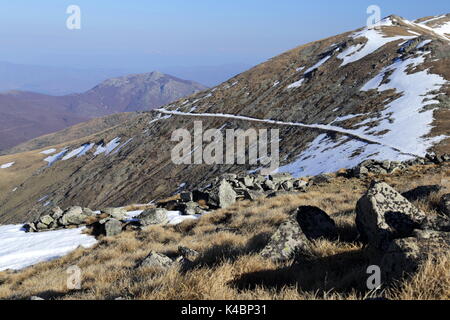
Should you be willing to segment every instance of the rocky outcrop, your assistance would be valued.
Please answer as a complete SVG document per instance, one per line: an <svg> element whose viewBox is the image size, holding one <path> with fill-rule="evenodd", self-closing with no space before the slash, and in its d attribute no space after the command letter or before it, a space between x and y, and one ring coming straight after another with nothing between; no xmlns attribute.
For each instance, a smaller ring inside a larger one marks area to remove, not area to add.
<svg viewBox="0 0 450 320"><path fill-rule="evenodd" d="M409 167L419 165L441 164L441 163L450 161L450 154L443 154L441 155L428 155L424 158L417 158L401 162L399 161L390 161L386 160L382 161L370 159L365 161L361 163L357 166L350 170L350 176L361 178L367 176L368 174L372 174L376 175L383 174L385 175L403 171Z"/></svg>
<svg viewBox="0 0 450 320"><path fill-rule="evenodd" d="M70 207L64 211L57 207L50 209L48 213L43 215L35 222L29 223L24 226L27 231L32 232L44 231L67 228L69 227L86 225L91 217L95 216L91 209L74 206L75 207Z"/></svg>
<svg viewBox="0 0 450 320"><path fill-rule="evenodd" d="M367 192L358 202L356 208L356 225L363 241L368 241L372 246L381 247L388 245L391 240L409 236L415 228L418 228L425 218L425 214L415 207L399 193L391 187L385 183L379 182L373 182Z"/></svg>

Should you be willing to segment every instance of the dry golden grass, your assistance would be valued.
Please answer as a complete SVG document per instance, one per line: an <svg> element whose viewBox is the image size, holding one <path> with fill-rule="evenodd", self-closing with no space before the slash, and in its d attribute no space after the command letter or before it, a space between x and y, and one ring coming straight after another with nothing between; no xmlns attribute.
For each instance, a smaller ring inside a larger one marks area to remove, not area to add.
<svg viewBox="0 0 450 320"><path fill-rule="evenodd" d="M35 295L50 299L113 299L119 297L134 299L281 299L290 300L317 299L361 299L377 295L366 289L368 252L358 241L356 228L354 223L356 202L366 190L369 180L347 179L337 176L331 184L313 187L308 193L300 193L273 198L239 202L230 208L216 211L196 221L188 221L176 226L155 226L139 231L127 231L116 237L101 239L93 249L80 248L62 258L36 265L18 272L0 272L0 299L22 299ZM339 230L339 242L320 239L314 242L314 259L295 264L276 264L257 255L274 231L286 218L289 212L300 205L318 206L330 214L336 222ZM412 278L386 290L383 295L390 299L448 299L450 295L450 254L444 254L437 263L428 262ZM176 267L164 273L151 268L134 268L152 249L175 258L180 245L199 251L201 255L194 262L194 266L187 271ZM448 165L444 167L415 168L395 177L381 177L388 181L401 192L419 185L441 183L448 172ZM82 269L82 291L69 291L66 285L68 266L76 265ZM428 200L417 204L429 213L433 213L438 195L434 194Z"/></svg>

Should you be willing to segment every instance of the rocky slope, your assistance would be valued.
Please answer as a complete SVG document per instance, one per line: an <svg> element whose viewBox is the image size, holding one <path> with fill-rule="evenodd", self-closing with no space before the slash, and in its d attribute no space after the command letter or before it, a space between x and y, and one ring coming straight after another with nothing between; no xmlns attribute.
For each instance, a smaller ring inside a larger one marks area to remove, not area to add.
<svg viewBox="0 0 450 320"><path fill-rule="evenodd" d="M14 91L0 94L0 150L8 148L36 137L63 129L73 125L93 118L121 112L149 110L207 88L197 83L177 78L157 72L139 74L110 79L84 93L61 96L52 96L30 92Z"/></svg>
<svg viewBox="0 0 450 320"><path fill-rule="evenodd" d="M298 47L249 70L210 90L206 90L166 106L159 112L143 113L134 119L114 128L89 137L85 141L59 148L50 166L44 161L41 168L19 185L11 185L0 194L1 222L24 222L45 212L46 208L40 199L46 197L55 205L66 207L74 204L89 207L119 206L131 203L146 203L172 194L184 188L192 189L206 186L214 178L228 172L242 172L258 169L261 165L176 165L171 160L171 150L176 144L170 140L173 131L181 127L193 131L193 120L203 120L203 129L214 128L222 132L226 129L280 128L280 148L281 172L288 172L298 177L335 171L341 168L350 168L367 159L390 160L406 160L432 152L440 154L448 152L450 147L450 102L448 98L450 73L450 39L448 35L450 15L411 21L395 16L386 17L379 29L364 28Z"/></svg>

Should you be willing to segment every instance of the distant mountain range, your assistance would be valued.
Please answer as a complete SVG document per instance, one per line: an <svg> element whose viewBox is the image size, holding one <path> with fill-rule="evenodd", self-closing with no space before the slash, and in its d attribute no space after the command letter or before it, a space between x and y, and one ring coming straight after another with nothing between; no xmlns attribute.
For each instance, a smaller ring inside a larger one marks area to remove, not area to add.
<svg viewBox="0 0 450 320"><path fill-rule="evenodd" d="M57 66L45 66L13 63L0 61L0 93L13 90L28 91L44 94L53 95L64 95L82 92L86 91L103 81L110 78L128 75L134 73L141 73L143 68L134 67L130 68L111 69L89 68L91 69ZM164 73L169 74L182 79L189 79L211 87L217 85L238 74L250 68L251 65L239 63L210 66L164 66L153 64L146 66L144 70L159 70Z"/></svg>
<svg viewBox="0 0 450 320"><path fill-rule="evenodd" d="M122 112L141 111L153 109L171 102L180 98L206 89L206 87L196 82L184 80L158 72L138 74L109 79L82 94L73 94L62 96L53 96L31 92L17 91L11 91L0 94L0 150L6 149L36 137L63 129L78 123L94 118Z"/></svg>

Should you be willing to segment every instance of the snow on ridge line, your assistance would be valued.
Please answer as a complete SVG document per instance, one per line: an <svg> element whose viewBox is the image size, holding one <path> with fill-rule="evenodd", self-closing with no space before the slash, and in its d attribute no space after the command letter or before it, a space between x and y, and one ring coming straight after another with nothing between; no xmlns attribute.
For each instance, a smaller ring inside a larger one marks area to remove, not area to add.
<svg viewBox="0 0 450 320"><path fill-rule="evenodd" d="M343 60L341 67L354 62L358 61L375 52L387 44L394 41L403 40L409 40L417 37L418 36L406 36L402 35L390 37L386 37L382 30L375 28L376 26L372 27L366 27L350 36L354 39L366 38L368 42L361 44L356 44L348 48L342 52L337 56L339 59ZM393 20L389 17L388 17L381 20L378 27L388 27L393 25ZM402 19L402 21L408 24L413 25L413 23L406 19Z"/></svg>
<svg viewBox="0 0 450 320"><path fill-rule="evenodd" d="M240 116L231 114L201 113L188 113L177 111L170 111L163 109L156 109L155 111L166 114L187 116L200 117L215 117L249 121L271 124L279 125L296 126L306 128L313 129L342 134L371 144L376 144L384 146L392 149L400 153L407 155L416 157L420 157L420 155L402 150L400 147L395 146L385 143L382 141L366 135L350 130L334 126L326 125L314 124L310 125L302 123L294 122L286 122L277 120L265 119L261 119L244 116Z"/></svg>
<svg viewBox="0 0 450 320"><path fill-rule="evenodd" d="M11 163L7 163L0 166L0 169L5 169L10 167L14 165L16 163L14 162L9 162Z"/></svg>

